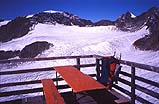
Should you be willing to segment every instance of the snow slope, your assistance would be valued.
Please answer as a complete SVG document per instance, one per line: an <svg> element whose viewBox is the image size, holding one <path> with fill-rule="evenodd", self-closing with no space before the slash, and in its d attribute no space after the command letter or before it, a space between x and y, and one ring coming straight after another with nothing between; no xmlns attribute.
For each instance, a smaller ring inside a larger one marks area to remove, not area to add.
<svg viewBox="0 0 159 104"><path fill-rule="evenodd" d="M37 25L36 25L34 30L30 31L26 36L4 43L0 43L0 50L21 50L27 45L32 43L36 41L47 41L54 44L54 47L52 47L48 50L42 54L42 57L58 56L67 55L86 55L90 54L107 55L112 55L116 50L117 54L121 54L120 53L122 54L122 59L127 60L143 63L156 66L159 66L159 61L157 61L159 58L158 53L159 55L159 52L144 51L140 51L134 48L132 45L134 41L142 37L146 34L148 34L148 32L149 31L145 30L145 27L138 31L130 33L131 32L123 32L119 30L114 26L109 26L89 27L68 26L67 26L56 24L58 25L39 24ZM134 57L138 57L139 58L134 58ZM151 57L154 56L156 57Z"/></svg>
<svg viewBox="0 0 159 104"><path fill-rule="evenodd" d="M4 43L0 43L0 50L21 50L27 45L32 43L36 41L47 41L55 45L48 50L37 56L38 57L51 57L55 56L84 55L94 54L101 55L113 55L114 51L116 51L116 56L119 56L120 52L122 55L122 59L151 65L155 66L159 66L159 51L155 52L147 51L141 51L137 49L135 49L132 45L134 41L142 37L147 34L148 34L148 32L145 28L145 27L138 31L134 32L124 32L119 30L114 26L107 26L89 27L67 26L56 24L57 25L40 24L36 25L34 30L30 31L27 35L17 39L14 39L8 42ZM55 62L54 60L54 64L51 62L46 62L28 63L22 64L18 66L12 68L8 67L7 69L2 68L1 71L5 70L12 70L32 68L37 67L43 67L55 65L73 64L75 62L64 60L66 61ZM12 82L17 81L22 81L34 79L38 79L42 78L47 75L49 77L54 73L50 72L50 74L46 73L39 73L31 75L27 74L28 75L10 76L12 77L8 76L1 77L1 79L0 83L6 83L12 81ZM145 75L144 72L139 71L138 74ZM0 89L0 91L5 91L11 89ZM158 79L155 74L156 80L159 83L159 79ZM148 76L149 77L155 76L153 74Z"/></svg>
<svg viewBox="0 0 159 104"><path fill-rule="evenodd" d="M1 22L0 23L0 27L3 25L5 25L12 20L6 20Z"/></svg>

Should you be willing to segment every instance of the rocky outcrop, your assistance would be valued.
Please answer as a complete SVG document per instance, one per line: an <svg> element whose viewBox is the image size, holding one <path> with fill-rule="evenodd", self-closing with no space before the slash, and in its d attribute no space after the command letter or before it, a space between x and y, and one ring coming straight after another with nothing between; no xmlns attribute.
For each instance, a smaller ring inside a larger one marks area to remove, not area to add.
<svg viewBox="0 0 159 104"><path fill-rule="evenodd" d="M2 51L4 50L0 51L0 60L6 59L13 58L19 55L20 53L20 51Z"/></svg>
<svg viewBox="0 0 159 104"><path fill-rule="evenodd" d="M134 18L131 17L131 13L129 12L125 13L127 14L120 15L122 16L118 18L115 23L118 28L124 31L129 31L128 27L129 28L132 27L133 21Z"/></svg>
<svg viewBox="0 0 159 104"><path fill-rule="evenodd" d="M11 40L17 38L21 37L25 35L30 31L30 26L31 28L33 24L29 21L30 20L24 17L17 17L17 18L13 20L6 25L1 26L0 29L0 42L6 42Z"/></svg>
<svg viewBox="0 0 159 104"><path fill-rule="evenodd" d="M159 49L159 39L158 41L159 37L159 35L157 32L156 36L152 37L144 37L140 39L139 39L136 41L135 41L133 45L136 47L134 48L137 48L141 50L149 50L158 51Z"/></svg>
<svg viewBox="0 0 159 104"><path fill-rule="evenodd" d="M70 14L66 12L60 12L50 13L46 12L43 12L36 14L28 19L31 19L29 20L35 23L46 23L57 24L55 23L67 25L69 26L76 25L83 27L81 26L91 26L94 24L89 20L87 20L79 18L79 17L72 14Z"/></svg>
<svg viewBox="0 0 159 104"><path fill-rule="evenodd" d="M53 44L43 41L37 41L39 42L35 42L26 46L20 51L21 50L13 51L6 51L0 50L0 60L6 59L13 58L17 56L19 56L21 58L33 58L40 54L44 51L50 48L50 46L53 46Z"/></svg>
<svg viewBox="0 0 159 104"><path fill-rule="evenodd" d="M121 16L116 20L115 24L120 30L127 31L132 31L132 32L136 31L140 29L144 26L145 26L146 21L147 23L148 18L154 15L155 14L159 14L159 8L155 7L150 8L148 11L147 11L138 16L137 16L134 18L133 19L130 12L128 12L126 13Z"/></svg>
<svg viewBox="0 0 159 104"><path fill-rule="evenodd" d="M152 15L151 18L150 16L146 24L147 25L147 29L149 29L149 35L147 35L144 37L140 39L135 41L133 45L137 48L139 48L141 50L151 50L155 51L159 50L159 14L154 14L156 15Z"/></svg>
<svg viewBox="0 0 159 104"><path fill-rule="evenodd" d="M47 42L43 41L37 41L39 42L35 42L24 47L21 52L19 56L21 58L33 58L37 56L37 55L42 53L44 51L50 48L50 46L54 46L53 45Z"/></svg>
<svg viewBox="0 0 159 104"><path fill-rule="evenodd" d="M93 24L96 26L102 26L115 25L115 22L108 20L101 20Z"/></svg>

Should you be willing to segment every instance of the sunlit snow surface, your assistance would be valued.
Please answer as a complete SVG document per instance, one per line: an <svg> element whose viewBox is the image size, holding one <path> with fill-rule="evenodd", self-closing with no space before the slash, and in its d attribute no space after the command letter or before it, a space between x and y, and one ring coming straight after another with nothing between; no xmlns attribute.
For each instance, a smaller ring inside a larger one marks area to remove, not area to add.
<svg viewBox="0 0 159 104"><path fill-rule="evenodd" d="M7 24L9 21L10 23L10 20L6 20L1 22L0 23L0 27Z"/></svg>
<svg viewBox="0 0 159 104"><path fill-rule="evenodd" d="M42 54L41 57L61 56L70 55L86 55L90 54L107 55L112 55L116 50L117 54L121 54L120 53L122 54L122 59L127 60L143 63L155 66L159 66L159 60L158 62L159 56L159 52L145 51L141 51L137 49L135 49L132 45L134 41L142 37L147 34L148 34L148 31L144 28L138 31L134 32L123 32L119 30L114 26L108 26L88 27L69 26L59 25L55 25L39 24L37 25L36 25L34 30L30 31L27 35L17 39L4 43L0 43L0 50L21 50L27 45L32 43L36 41L47 41L53 44L54 46L49 49Z"/></svg>
<svg viewBox="0 0 159 104"><path fill-rule="evenodd" d="M131 14L131 18L135 18L136 17L132 12Z"/></svg>
<svg viewBox="0 0 159 104"><path fill-rule="evenodd" d="M40 24L36 25L34 30L30 31L27 35L17 39L4 43L0 43L0 50L7 50L5 51L12 50L21 50L27 45L32 43L36 41L47 41L55 45L48 50L37 56L38 57L53 57L57 56L90 55L94 54L101 55L113 55L114 51L116 51L116 56L122 55L122 59L140 63L142 63L154 66L159 66L159 51L155 52L149 51L141 51L137 49L135 49L132 45L134 41L140 38L145 36L148 32L145 28L145 27L138 31L134 32L124 32L119 30L114 26L107 26L89 27L67 26L56 24L57 25ZM44 67L49 66L51 67L55 65L60 65L75 64L76 62L68 60L60 60L60 61L38 62L32 62L15 65L14 67L4 66L1 69L1 71L11 70L26 69ZM38 72L40 73L28 74L13 76L14 75L6 76L2 76L0 80L1 80L0 83L4 83L22 81L40 79L45 78L49 78L53 77L54 72ZM141 70L143 71L138 70L136 73L140 76L146 76L151 79L157 82L159 82L158 74L151 73L146 71ZM12 88L1 88L0 91L8 91L12 90ZM149 96L148 98L157 104L158 103L157 99L153 100ZM83 63L87 62L93 61L91 60L83 60ZM153 89L159 93L159 89L153 88L151 89ZM89 73L90 73L90 70L84 72ZM143 95L141 96L145 96L140 93L139 91L138 94ZM42 85L36 85L38 86L34 86L35 87L40 86ZM32 89L33 86L28 87L30 88L31 87ZM3 99L1 100L5 100L7 99Z"/></svg>

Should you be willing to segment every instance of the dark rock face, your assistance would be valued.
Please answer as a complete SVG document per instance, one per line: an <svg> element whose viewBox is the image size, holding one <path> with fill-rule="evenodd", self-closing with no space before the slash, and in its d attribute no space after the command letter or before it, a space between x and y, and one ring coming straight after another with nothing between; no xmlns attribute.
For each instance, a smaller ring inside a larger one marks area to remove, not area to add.
<svg viewBox="0 0 159 104"><path fill-rule="evenodd" d="M146 25L149 30L149 32L150 34L140 39L136 40L133 44L136 48L138 48L142 50L152 50L156 51L159 50L159 8L155 7L150 8L149 10L134 18L132 18L130 13L128 11L127 13L122 15L121 17L116 20L115 24L120 30L127 31L132 31L132 32L136 31L140 29L144 26Z"/></svg>
<svg viewBox="0 0 159 104"><path fill-rule="evenodd" d="M157 37L158 39L159 37L159 34L157 34L158 36L156 36L157 38L152 37L151 38L147 37L142 38L136 41L135 41L133 45L137 48L139 48L141 50L151 50L155 51L159 50L159 41L158 43L159 39L158 41Z"/></svg>
<svg viewBox="0 0 159 104"><path fill-rule="evenodd" d="M121 17L117 19L115 23L118 28L124 31L128 30L128 27L129 29L132 25L133 19L131 16L131 14L132 13L128 12L127 13L122 15Z"/></svg>
<svg viewBox="0 0 159 104"><path fill-rule="evenodd" d="M0 51L0 60L12 58L18 56L20 53L20 51Z"/></svg>
<svg viewBox="0 0 159 104"><path fill-rule="evenodd" d="M74 14L70 14L66 12L59 13L61 12L52 13L42 12L38 14L36 14L32 17L28 19L31 19L29 20L35 23L50 23L54 24L59 23L57 24L62 24L70 26L74 25L83 26L93 25L93 23L89 20L82 19L77 16L73 15Z"/></svg>
<svg viewBox="0 0 159 104"><path fill-rule="evenodd" d="M50 46L54 46L53 45L47 42L43 41L38 41L40 42L35 42L26 46L22 49L21 54L18 56L21 58L33 58L37 56L37 55L50 48Z"/></svg>
<svg viewBox="0 0 159 104"><path fill-rule="evenodd" d="M159 15L159 8L155 7L153 7L151 8L147 11L143 13L139 16L137 16L134 20L134 22L133 22L137 29L137 27L142 27L145 26L145 25L147 22L150 16L151 17L155 15ZM139 28L139 29L140 29L141 28Z"/></svg>
<svg viewBox="0 0 159 104"><path fill-rule="evenodd" d="M148 37L150 36L146 36L140 39L135 41L133 45L137 48L139 48L141 50L149 50L158 51L159 49L159 33L154 33L156 34L152 34L152 36Z"/></svg>
<svg viewBox="0 0 159 104"><path fill-rule="evenodd" d="M22 50L22 51L17 50L19 51L2 51L4 50L0 51L0 60L5 59L13 58L17 56L19 56L21 58L33 58L37 56L37 55L42 53L44 51L50 48L50 46L54 46L53 45L47 42L43 41L38 41L40 42L35 42L29 45L25 46Z"/></svg>
<svg viewBox="0 0 159 104"><path fill-rule="evenodd" d="M1 26L0 29L0 42L6 42L11 40L17 38L21 37L25 35L30 31L30 28L33 24L29 21L30 20L24 17L18 17L14 20L13 20L6 25Z"/></svg>
<svg viewBox="0 0 159 104"><path fill-rule="evenodd" d="M108 20L103 20L99 21L93 24L96 26L102 26L115 25L115 22Z"/></svg>
<svg viewBox="0 0 159 104"><path fill-rule="evenodd" d="M126 12L128 13L122 15L121 17L116 20L115 24L120 30L127 31L132 31L132 32L136 31L140 29L144 26L147 21L149 17L155 14L159 14L159 8L155 7L150 8L148 11L147 11L138 16L134 18L132 18L130 12Z"/></svg>
<svg viewBox="0 0 159 104"><path fill-rule="evenodd" d="M147 25L147 29L149 29L149 33L151 34L144 36L146 37L144 37L140 39L135 41L133 45L137 48L141 49L142 50L152 50L156 51L159 50L159 14L154 14L156 15L152 15L151 18L150 16L146 24Z"/></svg>

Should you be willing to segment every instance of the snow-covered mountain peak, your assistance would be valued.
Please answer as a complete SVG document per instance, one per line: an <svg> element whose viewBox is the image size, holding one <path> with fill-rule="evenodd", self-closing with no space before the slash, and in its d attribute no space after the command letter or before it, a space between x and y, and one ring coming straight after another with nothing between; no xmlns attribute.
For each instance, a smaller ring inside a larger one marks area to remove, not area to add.
<svg viewBox="0 0 159 104"><path fill-rule="evenodd" d="M32 22L36 24L38 23L49 24L53 24L53 25L57 24L61 24L69 26L76 25L81 27L86 26L93 26L93 24L90 20L82 19L75 15L67 12L63 12L57 11L50 10L42 12L41 12L37 14L35 14L30 18L29 18Z"/></svg>
<svg viewBox="0 0 159 104"><path fill-rule="evenodd" d="M131 17L131 18L135 18L136 16L131 12L130 11Z"/></svg>
<svg viewBox="0 0 159 104"><path fill-rule="evenodd" d="M51 13L49 14L58 13L64 13L60 11L49 10L44 11L39 13ZM27 15L26 18L30 18L34 16L35 15L37 14L29 14L31 15Z"/></svg>
<svg viewBox="0 0 159 104"><path fill-rule="evenodd" d="M67 17L71 19L81 19L79 17L73 14L66 12L58 11L50 10L46 10L48 11L44 11L44 13L51 13L51 14L55 13L59 13L65 17Z"/></svg>
<svg viewBox="0 0 159 104"><path fill-rule="evenodd" d="M126 12L126 13L121 16L121 17L123 20L127 19L132 18L132 13L130 12Z"/></svg>
<svg viewBox="0 0 159 104"><path fill-rule="evenodd" d="M42 12L46 13L63 13L60 11L48 10Z"/></svg>

